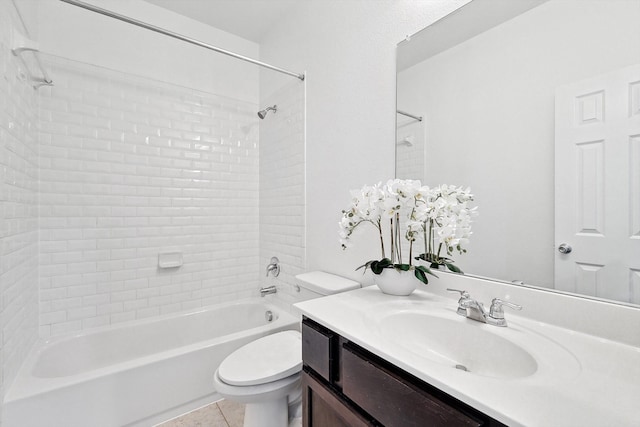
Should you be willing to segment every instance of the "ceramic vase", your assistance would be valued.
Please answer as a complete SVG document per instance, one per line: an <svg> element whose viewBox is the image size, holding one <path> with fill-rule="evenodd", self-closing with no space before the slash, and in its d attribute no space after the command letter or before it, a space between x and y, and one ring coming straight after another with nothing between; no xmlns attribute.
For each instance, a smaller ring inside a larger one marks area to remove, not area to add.
<svg viewBox="0 0 640 427"><path fill-rule="evenodd" d="M416 288L419 280L416 278L413 270L407 271L401 271L391 268L387 268L383 270L381 274L374 274L374 282L382 292L389 295L402 296L409 296Z"/></svg>

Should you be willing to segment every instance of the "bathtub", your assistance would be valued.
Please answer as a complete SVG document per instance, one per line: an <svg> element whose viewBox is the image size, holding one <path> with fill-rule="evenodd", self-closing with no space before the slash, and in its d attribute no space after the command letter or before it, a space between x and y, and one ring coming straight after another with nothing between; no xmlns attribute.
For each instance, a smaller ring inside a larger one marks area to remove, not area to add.
<svg viewBox="0 0 640 427"><path fill-rule="evenodd" d="M3 413L4 427L98 427L143 426L147 427L220 399L212 385L213 374L224 358L239 347L257 338L283 330L299 328L299 319L275 306L253 299L200 309L192 312L159 317L52 339L38 343L28 356L6 395ZM268 310L274 315L271 321L266 320Z"/></svg>

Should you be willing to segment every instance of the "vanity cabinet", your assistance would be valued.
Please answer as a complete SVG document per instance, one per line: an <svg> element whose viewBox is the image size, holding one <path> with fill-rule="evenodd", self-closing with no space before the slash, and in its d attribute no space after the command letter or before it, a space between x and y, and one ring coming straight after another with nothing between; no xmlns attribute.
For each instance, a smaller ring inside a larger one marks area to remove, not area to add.
<svg viewBox="0 0 640 427"><path fill-rule="evenodd" d="M302 324L303 386L303 426L308 427L357 427L364 426L414 427L437 426L499 427L503 424L480 412L375 355L327 328L305 317Z"/></svg>

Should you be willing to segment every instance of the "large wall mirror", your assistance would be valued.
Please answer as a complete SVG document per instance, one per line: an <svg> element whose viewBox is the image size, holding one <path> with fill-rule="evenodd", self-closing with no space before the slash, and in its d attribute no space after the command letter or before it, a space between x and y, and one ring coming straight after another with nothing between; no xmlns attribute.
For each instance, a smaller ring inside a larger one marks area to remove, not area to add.
<svg viewBox="0 0 640 427"><path fill-rule="evenodd" d="M398 44L396 174L398 178L418 179L430 186L450 184L471 188L480 215L474 220L468 253L455 256L456 264L467 274L638 305L640 300L640 0L473 0L448 16Z"/></svg>

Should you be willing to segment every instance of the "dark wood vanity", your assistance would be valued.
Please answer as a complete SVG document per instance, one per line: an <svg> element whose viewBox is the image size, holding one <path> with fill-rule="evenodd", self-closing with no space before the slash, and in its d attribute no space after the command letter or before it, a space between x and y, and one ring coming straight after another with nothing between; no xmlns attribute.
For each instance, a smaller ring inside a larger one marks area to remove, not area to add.
<svg viewBox="0 0 640 427"><path fill-rule="evenodd" d="M303 426L308 427L348 427L371 426L405 427L444 426L482 426L499 427L503 424L395 366L327 328L305 317L302 326L302 344L303 367L302 379L303 395Z"/></svg>

